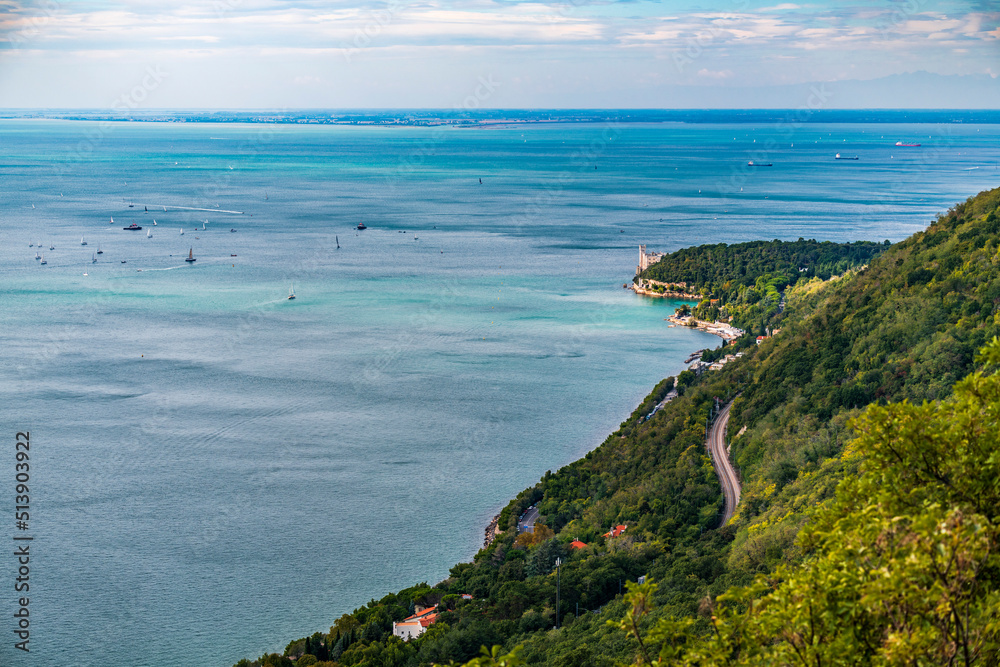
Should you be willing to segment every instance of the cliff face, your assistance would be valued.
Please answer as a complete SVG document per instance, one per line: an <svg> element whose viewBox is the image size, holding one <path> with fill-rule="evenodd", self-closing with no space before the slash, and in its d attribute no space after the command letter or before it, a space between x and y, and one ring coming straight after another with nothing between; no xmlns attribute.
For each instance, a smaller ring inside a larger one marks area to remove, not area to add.
<svg viewBox="0 0 1000 667"><path fill-rule="evenodd" d="M842 455L855 434L852 420L868 406L892 401L948 398L955 382L974 370L976 351L1000 332L1000 192L998 188L959 204L925 231L895 245L766 242L688 249L668 255L645 271L652 279L707 286L724 307L763 331L781 329L781 333L758 344L753 329L726 349L745 355L699 378L684 372L676 381L678 396L647 418L674 386L673 378L663 381L600 447L520 493L488 527L484 547L471 563L457 564L446 581L391 594L353 612L321 638L332 659L343 665L416 665L470 660L482 645L522 646L528 664L608 666L633 660L634 644L606 624L626 611L618 595L624 583L646 575L658 580L655 615L688 619L693 635L710 630L706 604L729 588L801 561L803 545L795 541L809 511L832 500L837 483L855 478L864 457ZM729 425L731 457L744 487L733 521L719 527L722 493L705 448L706 429L718 406L736 396ZM413 603L442 605L438 623L420 638L404 644L390 638L391 622L405 617ZM551 539L515 545L517 519L528 506L538 507L538 524L552 531ZM557 617L555 560L559 559L559 631L551 631ZM608 529L621 523L630 526L624 536L607 537ZM572 550L573 539L588 545Z"/></svg>

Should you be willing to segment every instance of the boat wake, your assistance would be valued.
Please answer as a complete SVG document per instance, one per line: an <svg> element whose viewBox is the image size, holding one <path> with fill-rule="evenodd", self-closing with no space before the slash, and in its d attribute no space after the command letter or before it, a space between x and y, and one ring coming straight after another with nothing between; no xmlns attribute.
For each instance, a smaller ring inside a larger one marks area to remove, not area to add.
<svg viewBox="0 0 1000 667"><path fill-rule="evenodd" d="M180 206L164 205L154 205L164 208L164 210L169 209L204 211L233 214L244 214L240 211L224 210L217 208L204 208Z"/></svg>
<svg viewBox="0 0 1000 667"><path fill-rule="evenodd" d="M137 271L147 272L158 271L165 271L183 268L187 265L180 265L178 266L169 267L161 268L152 268L138 269Z"/></svg>

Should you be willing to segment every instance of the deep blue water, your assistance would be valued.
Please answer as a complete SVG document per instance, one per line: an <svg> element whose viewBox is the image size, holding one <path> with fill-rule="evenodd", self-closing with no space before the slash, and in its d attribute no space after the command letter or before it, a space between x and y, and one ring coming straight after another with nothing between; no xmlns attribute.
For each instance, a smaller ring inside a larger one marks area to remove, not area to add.
<svg viewBox="0 0 1000 667"><path fill-rule="evenodd" d="M640 298L621 288L634 272L639 243L660 251L696 244L757 239L901 240L959 200L1000 183L1000 125L809 124L793 129L751 124L535 125L500 129L0 121L0 413L7 436L32 431L31 662L11 649L9 621L0 622L0 664L229 665L331 625L340 613L420 580L435 583L479 547L485 522L515 493L599 444L661 378L679 371L688 351L719 343L714 337L665 325L675 303ZM0 609L13 611L13 558L0 559ZM0 480L13 478L12 444L0 463ZM33 259L39 241L48 264ZM747 169L750 158L774 167ZM861 158L834 162L836 152ZM133 220L143 232L122 231ZM182 262L190 247L198 262Z"/></svg>

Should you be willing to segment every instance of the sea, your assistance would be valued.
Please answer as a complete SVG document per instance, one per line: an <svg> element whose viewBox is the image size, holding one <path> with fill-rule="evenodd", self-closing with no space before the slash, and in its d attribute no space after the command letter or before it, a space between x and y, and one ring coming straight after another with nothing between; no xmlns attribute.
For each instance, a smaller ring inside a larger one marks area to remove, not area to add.
<svg viewBox="0 0 1000 667"><path fill-rule="evenodd" d="M961 123L743 123L715 114L709 122L496 123L485 127L89 121L10 119L0 121L0 419L3 428L0 592L0 665L231 665L330 626L343 613L407 586L444 580L453 564L470 560L482 543L485 524L517 493L599 445L662 378L679 373L691 351L720 345L720 339L666 322L678 302L637 296L623 287L634 276L640 245L661 252L699 244L781 239L900 241L973 193L1000 185L1000 125ZM29 499L15 500L17 432L30 433ZM13 592L19 566L11 545L30 544L30 594ZM30 655L14 648L21 596L30 598ZM29 520L17 526L14 505L28 504Z"/></svg>

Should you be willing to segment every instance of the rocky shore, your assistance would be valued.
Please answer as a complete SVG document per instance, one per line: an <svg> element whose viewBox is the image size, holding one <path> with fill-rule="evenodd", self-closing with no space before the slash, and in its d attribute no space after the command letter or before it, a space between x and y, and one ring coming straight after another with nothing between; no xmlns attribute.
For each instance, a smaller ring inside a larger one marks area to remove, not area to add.
<svg viewBox="0 0 1000 667"><path fill-rule="evenodd" d="M497 535L501 532L498 528L499 513L492 518L492 519L485 529L484 543L483 548L487 548L496 539Z"/></svg>

